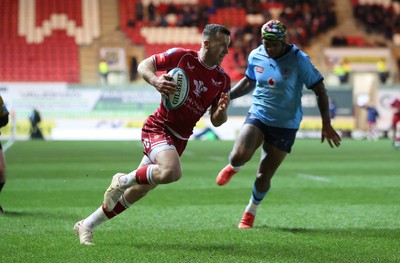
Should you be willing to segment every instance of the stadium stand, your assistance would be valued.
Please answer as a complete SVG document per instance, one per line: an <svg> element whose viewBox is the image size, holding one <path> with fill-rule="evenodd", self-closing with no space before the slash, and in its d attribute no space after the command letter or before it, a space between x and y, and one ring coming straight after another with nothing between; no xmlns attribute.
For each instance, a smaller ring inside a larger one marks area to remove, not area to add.
<svg viewBox="0 0 400 263"><path fill-rule="evenodd" d="M120 32L127 40L131 46L143 51L143 57L177 46L187 48L198 49L198 40L202 29L206 23L222 23L232 30L232 43L229 54L222 65L235 80L243 76L248 53L260 43L258 27L268 19L277 18L283 21L289 29L289 40L304 48L310 46L316 38L336 26L335 4L333 0L304 1L284 0L277 1L233 0L229 1L201 0L113 0L106 3L115 2L118 6L118 25L111 29L116 32ZM22 1L2 0L0 4L0 38L2 42L0 68L0 81L39 81L50 82L59 81L71 83L82 82L82 69L87 70L91 68L83 65L87 59L82 57L82 48L89 47L93 49L93 54L98 54L99 42L104 43L103 39L105 35L110 36L110 32L101 32L105 12L101 13L101 5L105 4L99 0L71 0L65 1L43 0ZM360 23L364 23L366 29L382 35L400 47L400 2L390 0L340 0L352 2L354 16ZM381 43L371 43L365 39L365 34L347 34L331 40L334 47L336 40L340 45L361 47L379 45ZM94 77L91 81L96 81Z"/></svg>
<svg viewBox="0 0 400 263"><path fill-rule="evenodd" d="M98 1L84 0L55 1L49 0L20 1L4 0L0 2L2 32L0 38L2 42L0 68L0 81L20 81L63 82L76 83L80 81L79 64L79 45L88 45L100 35L99 25Z"/></svg>
<svg viewBox="0 0 400 263"><path fill-rule="evenodd" d="M312 4L307 1L257 1L252 0L242 1L185 1L181 0L167 1L151 1L119 0L120 6L120 21L122 29L134 44L144 45L146 57L155 52L163 51L162 48L178 46L182 47L193 48L193 43L197 42L199 32L206 23L216 23L225 25L232 30L232 43L229 54L223 63L223 67L234 80L238 80L243 76L248 53L260 44L259 28L267 19L274 18L282 19L288 26L290 39L295 43L301 46L307 46L315 36L335 25L334 15L331 1L318 1ZM304 11L309 12L308 16ZM309 28L309 30L302 29Z"/></svg>

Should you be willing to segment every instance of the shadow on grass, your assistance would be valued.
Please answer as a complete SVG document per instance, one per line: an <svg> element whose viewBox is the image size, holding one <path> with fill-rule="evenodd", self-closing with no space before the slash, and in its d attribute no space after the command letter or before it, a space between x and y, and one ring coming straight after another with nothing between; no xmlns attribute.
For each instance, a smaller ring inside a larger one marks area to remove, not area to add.
<svg viewBox="0 0 400 263"><path fill-rule="evenodd" d="M13 218L25 218L34 217L36 221L38 218L47 219L61 219L65 220L66 219L76 217L76 214L66 214L65 211L61 212L53 211L51 212L38 210L36 211L28 210L30 211L21 211L5 210L3 214L0 215L0 217Z"/></svg>
<svg viewBox="0 0 400 263"><path fill-rule="evenodd" d="M305 235L314 235L312 234L320 235L318 234L325 235L345 236L352 237L379 237L384 238L382 237L393 238L400 238L400 228L356 228L325 228L327 229L319 228L300 228L292 227L294 228L286 227L270 227L265 225L263 226L255 227L255 229L264 229L272 231L276 231L287 232L298 235L304 234Z"/></svg>
<svg viewBox="0 0 400 263"><path fill-rule="evenodd" d="M35 212L27 211L13 211L7 210L0 216L5 217L25 217L36 216L36 214Z"/></svg>

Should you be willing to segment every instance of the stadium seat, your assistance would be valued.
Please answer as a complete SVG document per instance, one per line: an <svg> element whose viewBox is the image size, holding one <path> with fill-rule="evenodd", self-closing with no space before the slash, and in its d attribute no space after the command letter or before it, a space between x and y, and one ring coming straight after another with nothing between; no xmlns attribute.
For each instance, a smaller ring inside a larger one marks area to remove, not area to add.
<svg viewBox="0 0 400 263"><path fill-rule="evenodd" d="M7 12L7 16L2 16L12 19L1 19L1 27L6 29L0 36L0 40L2 43L2 58L0 61L0 81L52 81L79 82L79 54L75 34L76 25L82 28L82 13L78 10L82 10L81 5L83 0L60 1L44 0L36 0L36 8L33 8L32 1L24 1L2 0L0 6L5 8L1 12ZM32 24L32 18L37 17ZM97 27L93 25L91 27Z"/></svg>

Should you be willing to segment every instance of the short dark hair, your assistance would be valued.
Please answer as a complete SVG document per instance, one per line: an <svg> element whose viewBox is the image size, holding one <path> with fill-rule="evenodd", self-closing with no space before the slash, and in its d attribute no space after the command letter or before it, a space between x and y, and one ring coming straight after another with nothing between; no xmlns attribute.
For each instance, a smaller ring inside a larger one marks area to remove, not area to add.
<svg viewBox="0 0 400 263"><path fill-rule="evenodd" d="M202 35L203 38L211 37L215 37L218 31L228 36L230 36L231 32L228 29L221 25L217 24L207 24L204 29Z"/></svg>

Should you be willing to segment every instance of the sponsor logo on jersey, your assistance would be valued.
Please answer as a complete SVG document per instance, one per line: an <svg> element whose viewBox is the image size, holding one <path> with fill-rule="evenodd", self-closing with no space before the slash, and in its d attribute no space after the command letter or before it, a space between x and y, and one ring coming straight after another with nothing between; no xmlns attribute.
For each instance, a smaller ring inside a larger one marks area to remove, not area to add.
<svg viewBox="0 0 400 263"><path fill-rule="evenodd" d="M268 81L269 86L273 87L274 85L275 87L276 82L273 78L269 78Z"/></svg>
<svg viewBox="0 0 400 263"><path fill-rule="evenodd" d="M222 83L221 81L217 81L213 79L210 80L212 80L212 84L215 86L219 87L223 84Z"/></svg>
<svg viewBox="0 0 400 263"><path fill-rule="evenodd" d="M195 67L195 66L190 65L188 61L187 63L187 68L191 71L193 71Z"/></svg>

